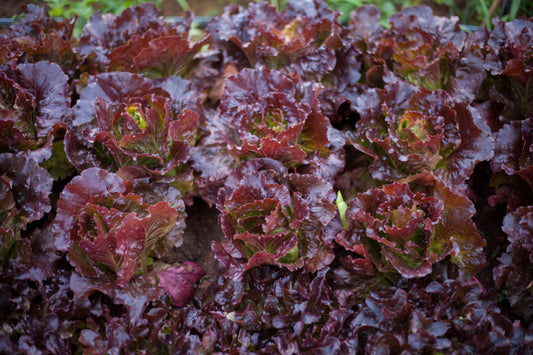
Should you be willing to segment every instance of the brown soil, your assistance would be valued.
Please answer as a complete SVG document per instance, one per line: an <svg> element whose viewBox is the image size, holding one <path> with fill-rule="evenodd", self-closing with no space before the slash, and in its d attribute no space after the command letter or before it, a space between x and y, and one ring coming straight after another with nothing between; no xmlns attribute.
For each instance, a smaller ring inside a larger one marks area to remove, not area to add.
<svg viewBox="0 0 533 355"><path fill-rule="evenodd" d="M187 215L186 224L186 229L183 237L184 241L182 246L174 252L169 261L174 262L193 261L205 270L207 274L205 280L199 285L208 287L211 283L216 281L218 274L217 270L218 264L211 250L211 245L213 241L220 241L224 239L224 235L218 223L218 211L215 207L211 207L201 199L195 199L193 205L186 208Z"/></svg>

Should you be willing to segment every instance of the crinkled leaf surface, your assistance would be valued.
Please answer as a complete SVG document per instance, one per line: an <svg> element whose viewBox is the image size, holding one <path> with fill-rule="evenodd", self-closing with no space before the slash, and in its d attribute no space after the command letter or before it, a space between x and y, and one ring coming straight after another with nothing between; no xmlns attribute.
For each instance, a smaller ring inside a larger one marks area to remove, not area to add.
<svg viewBox="0 0 533 355"><path fill-rule="evenodd" d="M244 164L229 176L225 186L220 190L217 207L222 212L221 225L228 241L222 243L228 253L248 260L244 270L265 263L284 266L292 270L304 267L310 271L319 269L329 264L333 260L332 247L333 234L328 233L327 227L336 214L335 195L330 184L318 177L298 174L287 174L286 169L280 163L270 159L258 159Z"/></svg>
<svg viewBox="0 0 533 355"><path fill-rule="evenodd" d="M113 50L108 56L110 64L109 65L110 70L117 71L126 71L139 73L143 73L150 78L157 78L175 76L184 76L191 72L191 67L194 57L209 40L207 36L197 42L191 43L188 39L188 33L180 33L182 34L168 35L148 36L146 33L144 37L133 36L126 46L120 47Z"/></svg>
<svg viewBox="0 0 533 355"><path fill-rule="evenodd" d="M4 60L16 58L19 63L35 63L39 61L48 61L59 64L67 74L73 75L78 63L75 53L77 42L73 35L74 26L76 18L58 20L49 16L45 7L32 4L28 4L25 9L25 16L17 21L6 30L6 36L13 40L5 49L11 51L5 55L0 55L0 63L4 57Z"/></svg>
<svg viewBox="0 0 533 355"><path fill-rule="evenodd" d="M43 168L38 163L31 154L23 153L14 154L4 153L0 155L0 172L5 180L3 186L12 191L9 193L5 190L7 200L4 202L11 206L9 195L14 199L15 204L12 208L16 208L26 220L26 222L32 222L40 219L51 210L51 203L49 197L52 191L53 180L49 173ZM6 207L2 213L9 213Z"/></svg>
<svg viewBox="0 0 533 355"><path fill-rule="evenodd" d="M172 31L175 33L182 33L189 29L191 20L189 16L185 16L182 22L174 26L168 24L158 15L158 11L154 4L145 3L135 7L130 7L117 17L111 14L101 14L98 12L92 15L90 19L83 29L78 48L78 52L82 58L87 58L90 65L104 71L109 63L108 54L116 48L126 45L131 38L136 35L141 35L149 31L155 36Z"/></svg>

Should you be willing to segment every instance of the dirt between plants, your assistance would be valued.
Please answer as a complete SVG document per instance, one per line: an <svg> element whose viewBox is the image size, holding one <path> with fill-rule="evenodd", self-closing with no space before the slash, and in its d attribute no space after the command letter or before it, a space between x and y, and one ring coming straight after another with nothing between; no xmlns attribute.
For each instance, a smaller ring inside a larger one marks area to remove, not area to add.
<svg viewBox="0 0 533 355"><path fill-rule="evenodd" d="M205 270L207 274L203 282L200 283L197 292L202 292L212 284L218 278L218 262L214 257L211 247L212 241L223 241L224 235L219 225L218 217L219 213L215 206L211 207L201 199L198 198L194 200L193 205L186 208L187 215L186 224L186 228L183 237L183 244L180 248L176 249L170 257L169 263L188 261L193 261Z"/></svg>

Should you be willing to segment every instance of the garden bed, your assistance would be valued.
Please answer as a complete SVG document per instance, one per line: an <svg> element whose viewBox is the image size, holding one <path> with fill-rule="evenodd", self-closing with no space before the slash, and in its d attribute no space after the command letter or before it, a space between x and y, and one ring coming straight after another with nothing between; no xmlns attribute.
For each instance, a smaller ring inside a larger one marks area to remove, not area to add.
<svg viewBox="0 0 533 355"><path fill-rule="evenodd" d="M75 20L49 18L44 9L29 5L25 16L0 34L0 236L0 307L0 352L7 353L395 353L533 353L533 89L533 20L523 18L508 22L494 20L494 29L465 33L456 17L438 17L426 6L405 9L389 18L390 28L382 28L379 9L369 4L356 10L346 25L321 0L290 1L283 12L266 3L229 6L201 31L190 28L194 18L190 12L169 24L153 5L143 4L117 16L96 14L86 24L79 39L73 36Z"/></svg>

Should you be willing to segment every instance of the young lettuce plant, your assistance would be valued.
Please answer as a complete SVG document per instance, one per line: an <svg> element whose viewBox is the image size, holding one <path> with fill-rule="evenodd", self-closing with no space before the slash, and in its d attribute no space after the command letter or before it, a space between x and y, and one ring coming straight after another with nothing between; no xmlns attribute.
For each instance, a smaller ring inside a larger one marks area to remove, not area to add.
<svg viewBox="0 0 533 355"><path fill-rule="evenodd" d="M209 41L209 35L205 36L197 42L192 43L189 39L189 31L192 18L190 13L178 24L172 24L165 22L163 18L158 16L158 12L153 4L144 4L138 7L126 9L118 18L110 14L103 15L97 14L93 15L85 27L81 36L79 48L80 56L86 60L86 65L98 68L100 72L107 71L123 71L143 74L150 78L164 78L172 76L186 76L190 74L195 62L195 57Z"/></svg>
<svg viewBox="0 0 533 355"><path fill-rule="evenodd" d="M73 174L74 170L65 155L63 139L67 125L71 120L73 115L68 83L69 78L58 64L46 61L39 61L35 63L8 64L0 67L0 153L10 153L14 154L27 153L42 167L48 170L55 180L65 179Z"/></svg>
<svg viewBox="0 0 533 355"><path fill-rule="evenodd" d="M227 178L225 186L219 192L217 207L221 212L221 225L227 240L221 242L217 250L223 259L222 252L235 259L235 264L242 272L263 264L269 264L294 270L304 268L312 273L330 264L334 257L333 250L333 233L327 228L337 211L334 201L335 197L331 184L319 177L305 174L291 173L280 163L271 159L261 158L243 164Z"/></svg>
<svg viewBox="0 0 533 355"><path fill-rule="evenodd" d="M295 71L305 80L319 80L336 66L335 50L340 44L341 25L337 20L339 13L330 10L324 2L314 0L303 3L296 1L288 1L285 11L277 12L275 7L266 2L252 3L245 9L236 5L228 6L223 15L212 20L207 29L212 35L214 46L231 58L231 64L236 63L240 67L248 67L253 68L259 65L282 71L287 75Z"/></svg>
<svg viewBox="0 0 533 355"><path fill-rule="evenodd" d="M0 102L0 151L14 153L21 151L35 151L34 155L44 155L51 153L53 140L56 135L62 138L60 131L72 117L71 101L68 89L68 78L59 65L46 61L40 61L36 63L13 64L0 67L0 91L1 95ZM37 150L46 146L46 149Z"/></svg>
<svg viewBox="0 0 533 355"><path fill-rule="evenodd" d="M472 173L476 163L491 159L493 155L494 143L488 126L478 113L464 102L455 103L447 93L441 90L431 91L424 88L419 88L403 82L386 85L385 89L370 89L360 96L356 105L361 118L356 124L355 131L346 132L349 141L354 147L373 158L369 170L376 180L394 181L426 171L431 171L450 186L460 186Z"/></svg>
<svg viewBox="0 0 533 355"><path fill-rule="evenodd" d="M41 61L49 61L57 64L70 76L74 76L79 65L79 61L75 52L77 42L73 36L73 31L76 18L64 19L60 22L46 14L46 9L29 3L26 8L25 16L17 21L5 31L0 34L0 42L3 46L0 50L0 64L5 64L11 61L15 63L35 63Z"/></svg>
<svg viewBox="0 0 533 355"><path fill-rule="evenodd" d="M189 145L194 145L199 122L199 114L187 108L176 114L175 102L166 90L153 86L152 81L139 75L123 72L100 74L89 80L88 84L81 92L80 99L74 108L75 118L66 137L66 148L69 159L79 170L93 166L118 170L125 167L139 171L139 175L175 176L183 172L184 165L189 159ZM166 81L161 84L170 88L173 84Z"/></svg>
<svg viewBox="0 0 533 355"><path fill-rule="evenodd" d="M288 166L295 166L299 171L316 172L331 180L342 168L342 148L343 140L336 136L327 118L321 114L318 99L319 87L310 83L303 83L295 78L288 77L277 71L261 67L254 70L244 69L238 74L228 78L216 116L212 120L212 135L205 144L214 144L227 145L229 151L243 161L262 157L274 159Z"/></svg>
<svg viewBox="0 0 533 355"><path fill-rule="evenodd" d="M171 42L179 43L183 42L182 35L189 30L192 19L192 14L188 13L179 24L169 24L160 16L156 7L152 4L145 3L135 7L130 7L118 16L97 13L93 14L83 29L79 44L77 48L79 56L84 60L84 64L90 71L104 72L109 70L111 62L114 61L113 68L136 68L149 69L141 64L147 62L144 57L155 59L149 49L150 41L160 37L171 36ZM156 40L153 44L155 50L154 55L159 50L161 42ZM163 43L168 42L163 39Z"/></svg>
<svg viewBox="0 0 533 355"><path fill-rule="evenodd" d="M206 200L216 200L216 190L222 186L225 178L238 166L243 162L259 158L269 158L281 162L288 167L293 167L302 174L315 174L331 182L341 171L344 165L344 138L331 125L326 117L322 115L318 98L320 87L314 83L301 81L296 77L286 76L280 72L263 67L252 69L244 69L239 73L226 79L226 83L217 110L208 114L207 125L209 135L191 150L192 166L202 174L198 186L205 186L203 195ZM216 162L216 170L211 162Z"/></svg>
<svg viewBox="0 0 533 355"><path fill-rule="evenodd" d="M117 175L98 168L86 169L65 187L57 204L57 214L50 228L56 237L55 244L58 250L66 252L69 261L79 274L87 277L114 280L118 286L124 287L139 272L146 272L154 256L161 257L159 253L153 254L154 250L167 250L182 245L182 231L185 215L183 202L177 204L178 210L165 201L152 204L144 202L142 197L129 190L128 185Z"/></svg>
<svg viewBox="0 0 533 355"><path fill-rule="evenodd" d="M454 100L470 103L476 98L477 92L486 76L483 66L483 55L478 46L468 40L465 32L460 29L458 17L449 18L434 16L431 9L426 6L419 6L406 8L390 17L391 28L385 31L374 45L375 51L373 55L383 60L394 75L418 86L433 90L441 89L447 91ZM384 78L386 82L393 78Z"/></svg>
<svg viewBox="0 0 533 355"><path fill-rule="evenodd" d="M397 273L406 278L418 278L431 274L433 265L450 256L450 262L457 266L461 278L467 278L476 274L484 266L485 260L483 249L485 242L478 232L472 218L475 210L471 201L447 187L442 181L429 173L420 175L404 182L398 182L372 189L366 192L357 194L349 203L345 216L348 227L338 234L336 240L343 247L364 257L368 257L380 272L392 274Z"/></svg>

